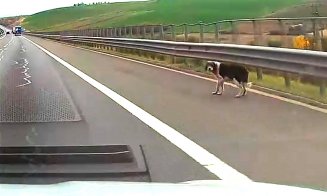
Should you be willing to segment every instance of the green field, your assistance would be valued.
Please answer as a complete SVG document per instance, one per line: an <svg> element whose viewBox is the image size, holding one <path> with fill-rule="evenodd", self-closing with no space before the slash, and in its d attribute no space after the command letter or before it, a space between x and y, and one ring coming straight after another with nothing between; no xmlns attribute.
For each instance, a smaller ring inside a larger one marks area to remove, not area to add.
<svg viewBox="0 0 327 196"><path fill-rule="evenodd" d="M200 21L207 22L212 22L225 19L246 18L251 18L264 16L268 15L277 10L305 2L307 0L155 0L143 2L114 3L98 5L86 5L74 7L61 8L42 12L29 16L24 20L23 25L26 29L33 31L56 31L72 29L79 29L130 25L151 24L170 24L195 23Z"/></svg>

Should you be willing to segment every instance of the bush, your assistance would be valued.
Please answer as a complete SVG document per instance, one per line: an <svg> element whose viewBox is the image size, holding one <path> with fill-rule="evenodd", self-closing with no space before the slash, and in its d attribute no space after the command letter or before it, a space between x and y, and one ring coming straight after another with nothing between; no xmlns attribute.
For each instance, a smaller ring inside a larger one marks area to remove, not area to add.
<svg viewBox="0 0 327 196"><path fill-rule="evenodd" d="M309 38L302 35L298 36L293 39L293 47L297 49L309 49L311 48L313 44L313 40L310 40Z"/></svg>
<svg viewBox="0 0 327 196"><path fill-rule="evenodd" d="M268 46L271 47L281 47L282 46L282 42L279 40L268 40L267 43Z"/></svg>

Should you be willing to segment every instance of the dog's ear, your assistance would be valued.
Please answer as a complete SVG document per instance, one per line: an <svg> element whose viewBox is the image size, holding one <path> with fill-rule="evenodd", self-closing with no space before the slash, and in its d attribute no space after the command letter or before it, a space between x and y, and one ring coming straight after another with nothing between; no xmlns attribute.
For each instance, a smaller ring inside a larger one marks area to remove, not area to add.
<svg viewBox="0 0 327 196"><path fill-rule="evenodd" d="M206 67L205 70L208 71L212 72L213 71L213 67L214 63L213 61L209 61L206 63Z"/></svg>

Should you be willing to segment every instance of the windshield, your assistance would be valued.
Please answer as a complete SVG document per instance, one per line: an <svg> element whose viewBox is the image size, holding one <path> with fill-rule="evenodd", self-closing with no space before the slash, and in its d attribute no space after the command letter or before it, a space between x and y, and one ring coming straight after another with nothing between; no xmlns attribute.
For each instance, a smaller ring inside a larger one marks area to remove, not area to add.
<svg viewBox="0 0 327 196"><path fill-rule="evenodd" d="M2 5L0 11L0 182L6 184L49 184L72 181L141 182L175 183L203 180L220 180L230 182L259 182L325 190L327 186L325 167L327 163L327 95L326 91L327 77L326 55L327 47L327 1L307 0L166 0L98 2L90 0L42 1L31 2L16 0Z"/></svg>

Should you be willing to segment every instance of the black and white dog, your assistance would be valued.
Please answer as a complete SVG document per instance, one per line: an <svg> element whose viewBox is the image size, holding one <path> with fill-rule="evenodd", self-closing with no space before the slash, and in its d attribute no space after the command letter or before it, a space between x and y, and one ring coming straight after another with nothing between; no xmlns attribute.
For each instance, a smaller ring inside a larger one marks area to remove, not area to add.
<svg viewBox="0 0 327 196"><path fill-rule="evenodd" d="M245 67L237 65L227 65L227 64L215 61L208 61L206 65L206 70L211 72L216 76L217 80L216 90L211 94L216 95L222 95L222 94L224 90L224 82L227 81L232 81L237 85L240 90L238 94L234 97L239 98L246 95L247 91L246 87L250 88L252 85L252 83L248 83L248 77L249 73L247 69Z"/></svg>

